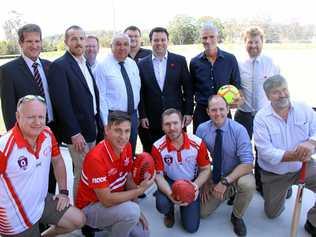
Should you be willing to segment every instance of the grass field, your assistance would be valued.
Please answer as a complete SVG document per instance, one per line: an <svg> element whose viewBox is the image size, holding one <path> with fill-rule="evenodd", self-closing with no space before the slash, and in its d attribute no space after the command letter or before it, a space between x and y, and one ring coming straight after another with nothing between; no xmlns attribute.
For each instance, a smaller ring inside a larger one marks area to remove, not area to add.
<svg viewBox="0 0 316 237"><path fill-rule="evenodd" d="M273 58L276 63L280 66L281 72L288 80L291 97L295 100L305 101L315 108L316 106L316 75L314 71L316 68L316 44L266 44L264 47L263 52ZM190 59L202 51L202 45L182 45L180 46L169 46L169 51L184 55L189 63ZM224 44L219 47L234 54L237 58L241 57L245 54L245 50L243 44ZM63 52L50 52L48 53L42 53L41 57L51 60L53 60L63 54ZM100 60L107 55L110 49L102 49L98 57ZM2 114L1 112L0 125L0 133L3 133L4 129L2 118ZM0 65L1 65L11 60L5 59L0 61Z"/></svg>

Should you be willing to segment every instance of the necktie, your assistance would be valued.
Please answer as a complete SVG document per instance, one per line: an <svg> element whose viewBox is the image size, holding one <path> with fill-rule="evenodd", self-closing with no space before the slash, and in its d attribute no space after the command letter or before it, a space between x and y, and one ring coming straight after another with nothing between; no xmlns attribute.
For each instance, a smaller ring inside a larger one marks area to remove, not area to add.
<svg viewBox="0 0 316 237"><path fill-rule="evenodd" d="M130 80L127 73L125 68L124 66L124 62L119 62L119 63L121 67L121 73L123 77L126 88L127 96L127 110L128 114L132 114L134 110L134 101L133 92Z"/></svg>
<svg viewBox="0 0 316 237"><path fill-rule="evenodd" d="M257 86L256 75L257 77L256 72L256 59L253 59L252 64L252 101L251 105L252 107L252 111L255 112L257 111Z"/></svg>
<svg viewBox="0 0 316 237"><path fill-rule="evenodd" d="M222 155L222 130L220 129L216 129L216 135L214 149L213 158L214 156L213 163L213 176L212 174L213 181L216 185L220 180L221 176Z"/></svg>
<svg viewBox="0 0 316 237"><path fill-rule="evenodd" d="M37 85L40 92L40 97L41 95L44 99L45 97L42 81L39 73L38 66L39 64L36 62L34 62L32 66L33 67L34 75L34 79Z"/></svg>

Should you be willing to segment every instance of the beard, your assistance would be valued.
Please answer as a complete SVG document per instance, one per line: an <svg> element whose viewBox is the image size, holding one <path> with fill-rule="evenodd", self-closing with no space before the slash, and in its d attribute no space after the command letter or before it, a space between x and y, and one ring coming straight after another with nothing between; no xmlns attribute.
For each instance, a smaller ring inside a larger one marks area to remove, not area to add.
<svg viewBox="0 0 316 237"><path fill-rule="evenodd" d="M290 103L290 101L289 97L285 97L287 98L282 98L275 102L274 105L276 108L283 109L289 107Z"/></svg>

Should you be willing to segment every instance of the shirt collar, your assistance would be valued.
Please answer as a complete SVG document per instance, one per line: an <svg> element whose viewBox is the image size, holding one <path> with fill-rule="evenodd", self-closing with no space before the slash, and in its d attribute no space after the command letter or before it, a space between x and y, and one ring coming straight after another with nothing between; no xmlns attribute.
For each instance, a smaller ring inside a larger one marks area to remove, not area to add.
<svg viewBox="0 0 316 237"><path fill-rule="evenodd" d="M34 154L38 157L39 152L41 148L41 146L44 141L46 137L44 131L44 130L40 133L36 140L36 149L35 153L31 146L28 142L24 137L17 123L14 125L12 132L14 136L16 144L17 144L18 148L26 148L30 153Z"/></svg>
<svg viewBox="0 0 316 237"><path fill-rule="evenodd" d="M280 116L280 115L277 114L273 108L271 104L271 101L270 103L267 110L267 115L272 115L282 119ZM294 109L294 108L291 102L290 101L290 106L289 113L295 110Z"/></svg>
<svg viewBox="0 0 316 237"><path fill-rule="evenodd" d="M35 62L38 63L39 66L41 66L41 63L39 58L36 59L36 61L34 61L28 57L26 56L22 53L22 57L28 66L29 68L33 68L32 67Z"/></svg>
<svg viewBox="0 0 316 237"><path fill-rule="evenodd" d="M219 47L217 47L217 58L224 58L224 54L222 50L221 51ZM208 60L206 55L204 50L199 56L200 59Z"/></svg>
<svg viewBox="0 0 316 237"><path fill-rule="evenodd" d="M79 58L74 56L70 51L69 52L71 55L75 60L78 64L84 64L85 65L86 64L86 60L84 56L85 55L81 55Z"/></svg>
<svg viewBox="0 0 316 237"><path fill-rule="evenodd" d="M123 150L120 154L120 156L117 156L114 151L112 146L109 140L105 139L104 139L103 143L106 151L109 157L112 162L113 163L120 159L124 159L126 156L126 147L128 146L125 146Z"/></svg>
<svg viewBox="0 0 316 237"><path fill-rule="evenodd" d="M160 61L160 59L153 54L155 53L152 53L152 60L154 61L155 60ZM168 51L166 51L165 56L164 54L163 60L167 60L168 58Z"/></svg>
<svg viewBox="0 0 316 237"><path fill-rule="evenodd" d="M190 147L190 141L186 133L184 132L182 133L183 139L183 143L180 149L178 150L189 149ZM168 137L167 135L166 137L166 143L168 152L174 151L178 151L177 150L173 145L172 142Z"/></svg>
<svg viewBox="0 0 316 237"><path fill-rule="evenodd" d="M223 124L220 128L215 127L213 122L210 120L211 131L214 132L216 132L217 129L219 129L223 132L226 132L228 130L229 122L229 118L226 118Z"/></svg>

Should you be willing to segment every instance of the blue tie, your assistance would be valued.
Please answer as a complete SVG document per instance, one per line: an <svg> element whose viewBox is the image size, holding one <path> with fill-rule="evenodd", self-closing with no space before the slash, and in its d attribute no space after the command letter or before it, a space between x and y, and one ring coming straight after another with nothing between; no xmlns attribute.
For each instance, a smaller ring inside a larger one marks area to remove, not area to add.
<svg viewBox="0 0 316 237"><path fill-rule="evenodd" d="M133 92L130 80L126 71L126 70L124 66L124 62L119 62L119 63L121 67L121 73L123 77L125 83L127 95L127 112L128 114L132 114L134 111L134 99Z"/></svg>
<svg viewBox="0 0 316 237"><path fill-rule="evenodd" d="M216 135L214 149L213 158L213 170L212 174L213 182L216 184L220 181L221 175L222 155L222 130L220 129L216 129Z"/></svg>

